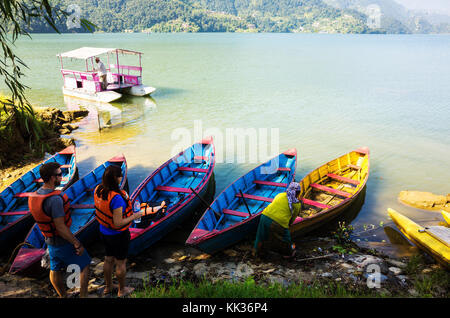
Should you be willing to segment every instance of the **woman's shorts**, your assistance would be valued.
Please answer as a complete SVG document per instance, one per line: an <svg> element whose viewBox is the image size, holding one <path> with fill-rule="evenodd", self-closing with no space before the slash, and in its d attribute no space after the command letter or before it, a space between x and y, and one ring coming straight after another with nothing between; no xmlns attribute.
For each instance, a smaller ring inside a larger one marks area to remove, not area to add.
<svg viewBox="0 0 450 318"><path fill-rule="evenodd" d="M130 240L130 234L129 230L125 230L118 234L112 235L106 235L100 232L100 236L105 248L105 255L114 257L118 260L122 260L126 259L128 255L128 251Z"/></svg>

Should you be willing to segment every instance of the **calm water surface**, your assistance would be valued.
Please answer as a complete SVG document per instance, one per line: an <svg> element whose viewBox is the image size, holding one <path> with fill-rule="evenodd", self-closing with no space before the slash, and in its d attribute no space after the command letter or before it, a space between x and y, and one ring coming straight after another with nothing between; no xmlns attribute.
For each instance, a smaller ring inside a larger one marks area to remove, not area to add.
<svg viewBox="0 0 450 318"><path fill-rule="evenodd" d="M194 123L200 124L203 132L214 131L224 135L229 128L249 128L268 132L267 138L260 134L259 148L270 150L271 128L278 128L279 152L294 147L298 148L299 158L295 179L301 178L316 167L343 154L362 146L369 146L371 153L371 168L364 205L351 224L359 228L366 224L388 223L386 208L393 207L420 221L438 223L441 219L439 214L406 207L397 202L400 190L417 190L445 194L450 192L450 35L407 36L385 35L314 35L280 34L66 34L62 35L33 35L33 40L20 40L17 45L17 53L29 66L25 83L32 87L28 97L33 103L43 106L54 106L62 109L95 106L63 97L59 61L55 54L84 46L125 48L143 52L143 83L158 88L151 98L128 97L110 105L101 106L100 115L92 114L73 135L76 139L80 175L84 175L100 163L119 153L125 153L129 166L129 183L131 192L150 173L169 158L174 149L180 150L179 128L184 128L194 140ZM231 144L216 145L217 152L235 154L230 162L217 163L216 169L216 195L237 178L260 163L248 155L238 155ZM381 229L363 237L373 241L388 240ZM119 125L98 131L98 119L104 123L110 119Z"/></svg>

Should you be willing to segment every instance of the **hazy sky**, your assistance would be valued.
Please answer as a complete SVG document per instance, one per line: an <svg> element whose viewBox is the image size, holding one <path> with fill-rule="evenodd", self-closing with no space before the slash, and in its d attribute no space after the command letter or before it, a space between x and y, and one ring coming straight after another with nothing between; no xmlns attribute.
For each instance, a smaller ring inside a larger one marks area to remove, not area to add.
<svg viewBox="0 0 450 318"><path fill-rule="evenodd" d="M450 15L450 0L394 0L397 2L403 5L408 9L431 10L439 13L446 14Z"/></svg>

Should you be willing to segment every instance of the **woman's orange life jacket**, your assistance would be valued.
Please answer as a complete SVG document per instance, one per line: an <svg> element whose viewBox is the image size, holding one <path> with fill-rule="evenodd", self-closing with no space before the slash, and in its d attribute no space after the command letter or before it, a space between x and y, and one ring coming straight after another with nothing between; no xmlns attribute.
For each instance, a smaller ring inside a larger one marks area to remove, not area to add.
<svg viewBox="0 0 450 318"><path fill-rule="evenodd" d="M33 217L42 233L46 238L60 236L57 231L52 217L48 216L43 210L43 204L44 200L51 196L58 195L62 197L63 201L64 213L65 213L64 220L65 225L70 228L72 221L71 216L70 203L68 198L66 194L61 194L62 192L58 190L53 191L53 192L43 195L34 192L29 196L28 201L29 208Z"/></svg>
<svg viewBox="0 0 450 318"><path fill-rule="evenodd" d="M113 220L113 212L110 207L110 204L115 195L120 195L118 192L112 191L109 192L107 200L103 200L101 197L97 196L97 192L98 186L94 189L94 200L96 211L96 218L99 223L108 228L118 231L124 231L128 229L131 223L131 222L121 227L115 227ZM123 218L127 218L133 215L133 211L132 206L130 200L127 200L127 207L125 213L121 214ZM121 190L123 196L128 197L127 193L125 191Z"/></svg>

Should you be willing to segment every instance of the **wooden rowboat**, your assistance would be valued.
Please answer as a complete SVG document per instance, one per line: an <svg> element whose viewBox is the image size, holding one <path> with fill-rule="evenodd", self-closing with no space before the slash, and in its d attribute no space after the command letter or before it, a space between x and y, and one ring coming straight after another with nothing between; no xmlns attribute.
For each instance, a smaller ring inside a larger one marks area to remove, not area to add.
<svg viewBox="0 0 450 318"><path fill-rule="evenodd" d="M196 194L203 198L207 192L210 183L214 185L214 178L213 171L215 164L215 152L212 138L208 137L200 142L193 145L166 162L145 179L131 195L131 200L133 204L137 200L141 203L147 202L151 206L155 206L163 201L167 203L167 210L164 216L158 220L148 222L144 216L141 223L133 223L130 228L131 239L129 249L129 255L133 256L138 254L155 243L178 226L190 216L201 203Z"/></svg>
<svg viewBox="0 0 450 318"><path fill-rule="evenodd" d="M71 204L72 212L71 211L72 223L70 229L73 234L85 245L91 243L98 235L98 223L95 217L94 197L93 192L96 186L101 183L103 174L106 168L111 165L116 165L121 167L123 176L120 186L121 189L127 189L127 165L125 157L122 154L107 161L92 171L69 187L63 193L67 194ZM46 250L47 246L45 243L45 239L36 223L29 232L25 240L26 245L22 246L14 260L10 268L9 273L26 275L29 273L34 272Z"/></svg>
<svg viewBox="0 0 450 318"><path fill-rule="evenodd" d="M450 228L442 226L437 226L423 227L402 214L392 209L388 208L388 213L394 222L404 235L418 247L423 250L437 260L441 264L448 269L450 269Z"/></svg>
<svg viewBox="0 0 450 318"><path fill-rule="evenodd" d="M301 195L302 199L302 211L290 227L292 237L297 237L305 234L321 226L325 223L337 217L356 202L366 184L369 174L369 148L360 148L333 160L325 164L314 170L304 177L300 182L302 189Z"/></svg>
<svg viewBox="0 0 450 318"><path fill-rule="evenodd" d="M248 235L256 232L261 213L277 194L285 191L294 178L297 160L297 149L290 149L249 172L235 181L219 195L205 212L185 243L208 253L214 253L240 241Z"/></svg>
<svg viewBox="0 0 450 318"><path fill-rule="evenodd" d="M64 190L77 179L77 170L75 146L72 145L57 153L27 172L0 193L0 251L4 251L13 247L22 240L33 224L34 222L28 208L28 195L36 190L44 184L39 172L40 167L45 163L56 162L60 164L63 175L61 184L57 189Z"/></svg>

